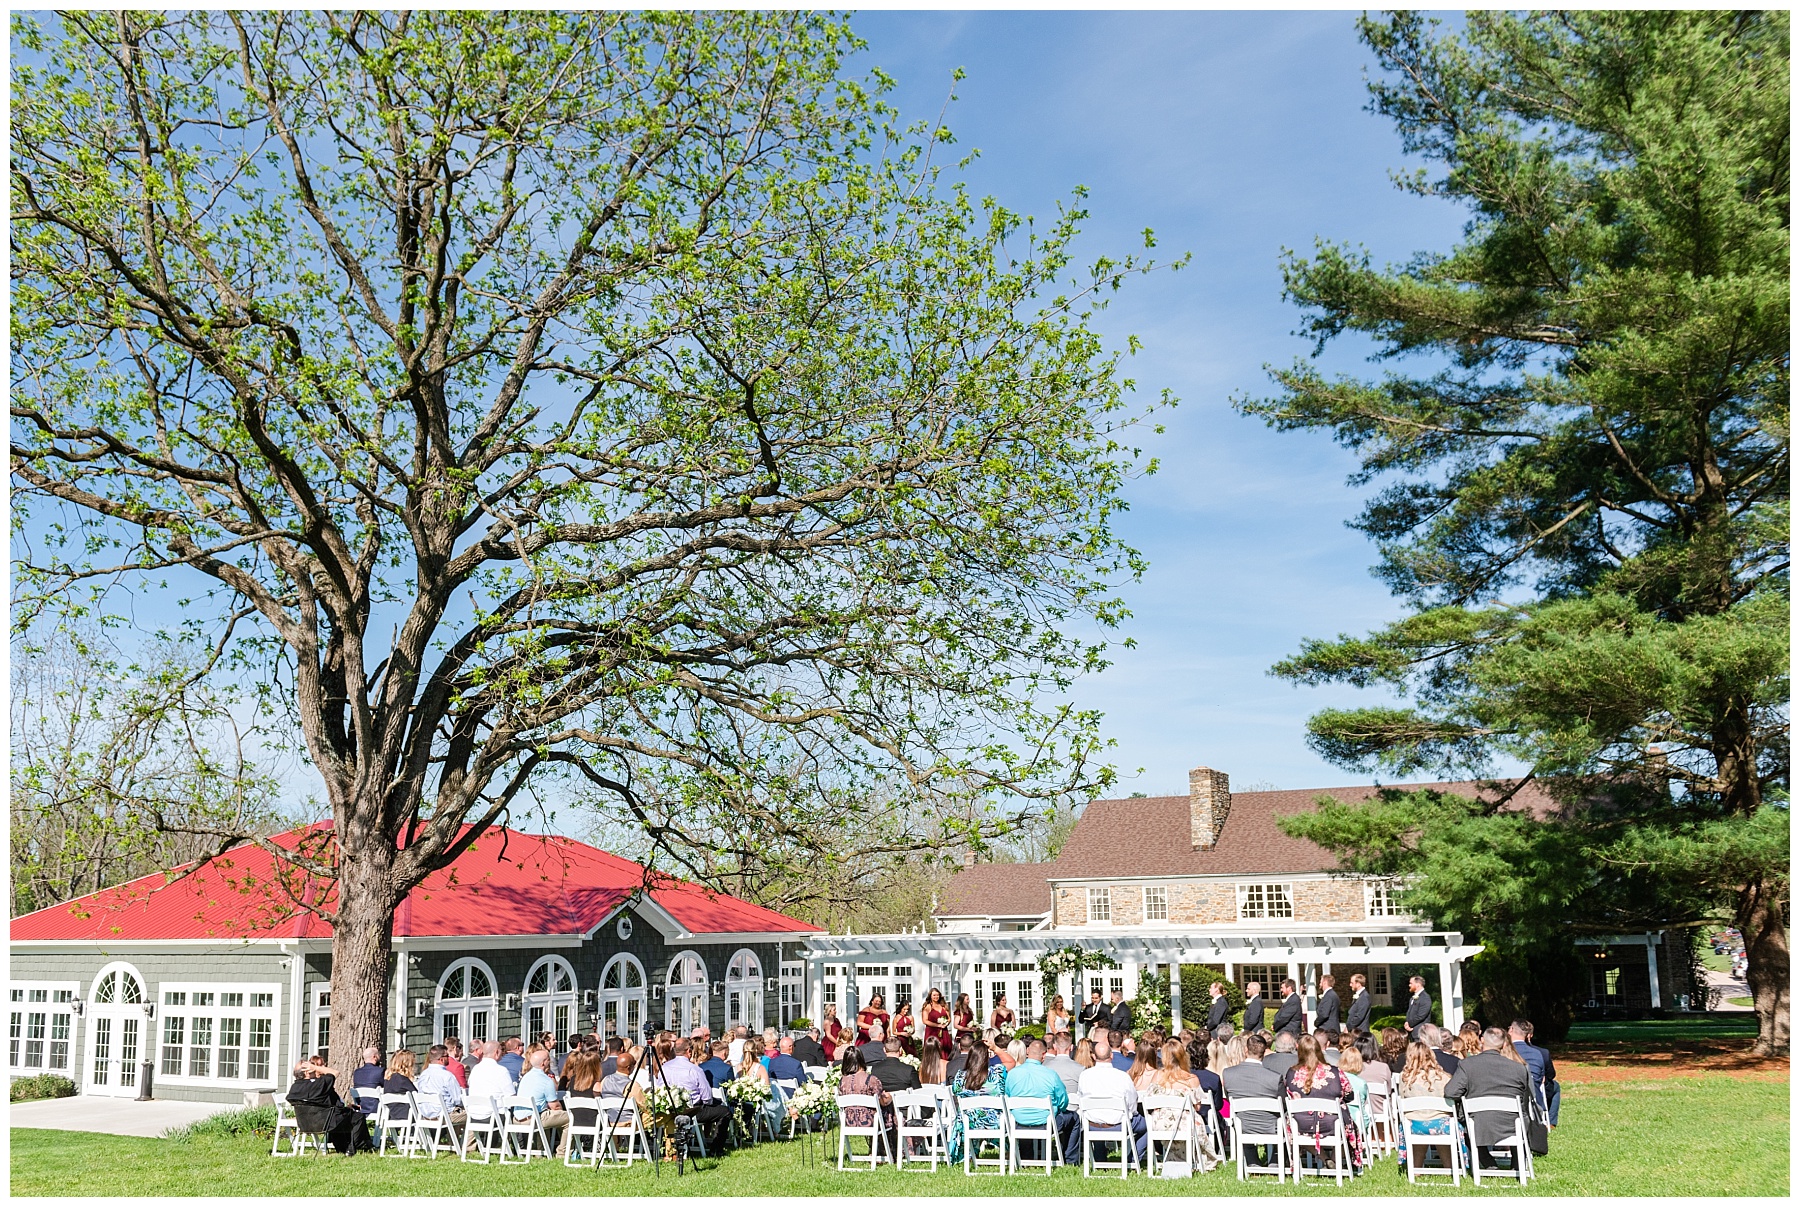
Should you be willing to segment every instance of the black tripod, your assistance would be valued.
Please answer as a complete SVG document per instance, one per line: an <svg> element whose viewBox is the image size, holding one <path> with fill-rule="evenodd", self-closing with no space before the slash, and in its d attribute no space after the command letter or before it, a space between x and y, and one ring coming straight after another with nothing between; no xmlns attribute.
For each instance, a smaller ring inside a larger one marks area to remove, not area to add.
<svg viewBox="0 0 1800 1207"><path fill-rule="evenodd" d="M645 1025L644 1050L647 1064L646 1089L653 1088L659 1080L666 1091L673 1093L674 1088L668 1082L655 1041L656 1026L648 1021ZM682 1133L677 1115L674 1139L678 1178L685 1172L685 1163L689 1158L687 1140ZM648 1133L654 1150L651 1157L654 1175L659 1179L662 1156L661 1127L653 1127ZM623 1109L608 1121L606 1133L601 1142L600 1154L609 1151L618 1121L628 1107Z"/></svg>

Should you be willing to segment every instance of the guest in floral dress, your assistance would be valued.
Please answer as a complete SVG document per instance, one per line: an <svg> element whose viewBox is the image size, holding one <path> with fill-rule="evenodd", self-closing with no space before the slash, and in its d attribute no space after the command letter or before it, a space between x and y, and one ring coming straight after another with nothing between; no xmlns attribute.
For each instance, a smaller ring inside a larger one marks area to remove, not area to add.
<svg viewBox="0 0 1800 1207"><path fill-rule="evenodd" d="M1331 1104L1349 1103L1354 1093L1350 1083L1340 1070L1325 1062L1322 1049L1314 1037L1302 1035L1296 1048L1297 1064L1282 1076L1284 1096L1291 1102L1303 1101ZM1336 1134L1340 1122L1346 1122L1338 1112L1321 1114L1303 1114L1295 1119L1300 1134L1321 1137ZM1353 1122L1347 1122L1346 1137L1351 1157L1352 1172L1360 1172L1363 1163L1361 1135ZM1322 1161L1322 1147L1315 1142L1315 1159Z"/></svg>
<svg viewBox="0 0 1800 1207"><path fill-rule="evenodd" d="M952 1083L952 1094L958 1098L1000 1094L1001 1088L989 1068L989 1051L983 1042L977 1041L971 1049L962 1070L957 1073ZM963 1156L963 1135L965 1125L979 1129L991 1129L999 1126L998 1111L993 1108L982 1108L969 1111L959 1111L952 1132L949 1148L951 1161L961 1161ZM993 1086L988 1086L988 1081L996 1081Z"/></svg>
<svg viewBox="0 0 1800 1207"><path fill-rule="evenodd" d="M868 1071L859 1049L853 1046L845 1046L841 1065L842 1075L836 1093L839 1098L849 1095L862 1095L876 1098L880 1104L884 1125L888 1132L888 1152L892 1154L896 1128L890 1094L875 1075ZM842 1107L845 1124L850 1127L865 1128L873 1125L875 1109L865 1106Z"/></svg>

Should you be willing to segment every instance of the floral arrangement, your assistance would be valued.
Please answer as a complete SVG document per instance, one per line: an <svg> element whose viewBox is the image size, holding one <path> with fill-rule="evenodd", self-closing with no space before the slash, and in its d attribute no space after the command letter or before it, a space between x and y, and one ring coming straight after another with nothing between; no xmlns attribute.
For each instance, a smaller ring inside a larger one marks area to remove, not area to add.
<svg viewBox="0 0 1800 1207"><path fill-rule="evenodd" d="M792 1116L805 1116L819 1114L831 1108L835 1100L835 1089L820 1082L807 1082L796 1090L788 1102L788 1113Z"/></svg>
<svg viewBox="0 0 1800 1207"><path fill-rule="evenodd" d="M1085 971L1116 968L1119 964L1103 951L1075 945L1070 945L1041 955L1037 962L1042 981L1042 993L1045 1012L1056 993L1058 977L1069 974L1079 974Z"/></svg>
<svg viewBox="0 0 1800 1207"><path fill-rule="evenodd" d="M749 1116L766 1103L771 1095L770 1087L758 1078L740 1077L726 1083L721 1092L727 1102L731 1104L740 1115Z"/></svg>
<svg viewBox="0 0 1800 1207"><path fill-rule="evenodd" d="M666 1127L675 1117L692 1111L692 1102L688 1091L682 1088L658 1084L644 1090L644 1101L647 1112L654 1119Z"/></svg>
<svg viewBox="0 0 1800 1207"><path fill-rule="evenodd" d="M896 1058L917 1070L922 1067L922 1061L920 1057L902 1053Z"/></svg>

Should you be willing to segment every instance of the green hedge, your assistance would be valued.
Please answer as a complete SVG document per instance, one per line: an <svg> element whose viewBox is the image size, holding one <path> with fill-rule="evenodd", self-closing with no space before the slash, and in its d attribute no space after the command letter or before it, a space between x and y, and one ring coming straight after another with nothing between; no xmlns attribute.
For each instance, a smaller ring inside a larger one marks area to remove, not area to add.
<svg viewBox="0 0 1800 1207"><path fill-rule="evenodd" d="M18 1102L76 1096L77 1091L75 1083L67 1077L53 1074L44 1074L12 1080L9 1101Z"/></svg>
<svg viewBox="0 0 1800 1207"><path fill-rule="evenodd" d="M1046 1033L1045 1025L1041 1023L1030 1023L1018 1027L1013 1031L1014 1038L1023 1040L1038 1039L1044 1038Z"/></svg>

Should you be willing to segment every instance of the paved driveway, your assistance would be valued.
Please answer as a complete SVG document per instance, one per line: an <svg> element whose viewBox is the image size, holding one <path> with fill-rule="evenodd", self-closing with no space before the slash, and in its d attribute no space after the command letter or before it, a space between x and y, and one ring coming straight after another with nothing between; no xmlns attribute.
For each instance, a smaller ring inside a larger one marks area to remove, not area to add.
<svg viewBox="0 0 1800 1207"><path fill-rule="evenodd" d="M10 1127L86 1131L138 1137L159 1137L172 1128L190 1123L230 1108L228 1104L159 1100L145 1101L99 1096L76 1096L10 1104Z"/></svg>

